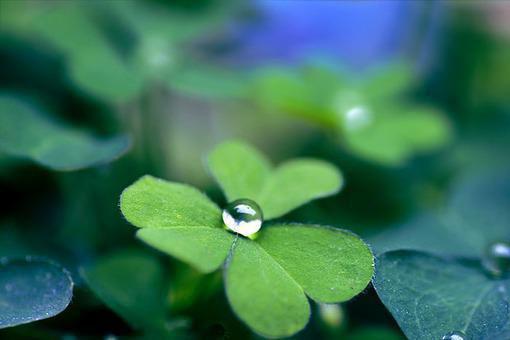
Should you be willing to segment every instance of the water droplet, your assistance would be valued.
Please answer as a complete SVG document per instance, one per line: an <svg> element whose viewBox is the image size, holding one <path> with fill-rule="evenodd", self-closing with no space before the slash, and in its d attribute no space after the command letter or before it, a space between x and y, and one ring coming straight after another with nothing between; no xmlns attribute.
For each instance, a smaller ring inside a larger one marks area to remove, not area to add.
<svg viewBox="0 0 510 340"><path fill-rule="evenodd" d="M262 210L256 202L248 199L238 199L228 204L226 208L223 211L222 215L223 221L227 228L235 232L247 237L256 233L261 227L263 220Z"/></svg>
<svg viewBox="0 0 510 340"><path fill-rule="evenodd" d="M348 91L340 91L335 97L333 103L333 108L341 122L342 125L349 131L355 131L363 128L371 124L373 119L371 110L367 106L363 96L356 92Z"/></svg>
<svg viewBox="0 0 510 340"><path fill-rule="evenodd" d="M445 334L442 338L442 340L465 340L467 339L465 334L463 332L459 331L455 331Z"/></svg>
<svg viewBox="0 0 510 340"><path fill-rule="evenodd" d="M492 274L496 276L501 276L510 273L510 244L505 242L498 242L489 246L486 252L486 256L484 259L483 263L487 270Z"/></svg>
<svg viewBox="0 0 510 340"><path fill-rule="evenodd" d="M335 328L339 327L342 323L344 319L344 314L342 309L340 305L336 304L319 304L319 313L322 320L326 325L330 327Z"/></svg>

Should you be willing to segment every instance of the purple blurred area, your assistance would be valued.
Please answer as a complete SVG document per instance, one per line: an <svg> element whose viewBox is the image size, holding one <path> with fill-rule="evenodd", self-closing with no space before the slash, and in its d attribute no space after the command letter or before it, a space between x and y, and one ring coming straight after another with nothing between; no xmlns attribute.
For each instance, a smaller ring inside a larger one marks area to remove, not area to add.
<svg viewBox="0 0 510 340"><path fill-rule="evenodd" d="M308 59L318 57L337 62L350 68L362 68L393 60L418 56L418 61L429 58L421 53L433 53L429 50L435 47L437 32L444 18L441 14L444 10L444 4L437 2L407 1L276 1L258 0L253 3L255 14L251 21L234 24L231 30L239 44L235 56L236 62L246 65L259 65L269 63L284 64L301 62ZM423 51L423 46L427 46L427 50Z"/></svg>

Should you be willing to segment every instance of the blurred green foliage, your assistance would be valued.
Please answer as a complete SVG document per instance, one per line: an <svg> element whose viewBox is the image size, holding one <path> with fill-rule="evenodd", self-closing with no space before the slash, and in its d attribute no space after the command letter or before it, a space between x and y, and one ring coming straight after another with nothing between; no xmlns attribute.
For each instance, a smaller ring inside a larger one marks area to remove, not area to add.
<svg viewBox="0 0 510 340"><path fill-rule="evenodd" d="M341 193L297 208L304 202L331 191L327 188L310 197L274 189L293 202L273 215L291 210L284 221L339 226L361 234L380 256L374 288L339 306L333 318L322 312L320 305L300 295L300 301L318 311L295 339L387 339L435 337L460 329L470 337L507 337L508 327L508 296L498 295L499 287L508 287L508 277L486 273L487 248L496 242L508 242L510 116L509 37L504 28L504 11L491 9L495 2L474 3L448 2L444 4L445 18L439 28L440 38L431 55L428 69L419 65L417 49L426 49L423 36L415 35L415 50L362 71L344 69L340 60L311 60L305 64L270 63L248 68L230 64L224 56L237 48L229 35L240 21L260 25L254 4L237 4L227 1L42 1L0 0L0 190L3 199L0 205L0 328L40 319L36 322L0 330L0 338L103 338L111 336L158 338L259 338L232 312L219 272L204 274L141 243L119 210L119 196L124 189L145 174L198 186L221 207L236 194L228 188L228 181L236 181L235 169L213 172L228 195L226 200L200 164L213 146L231 137L249 141L276 163L296 157L320 159L342 169ZM200 265L206 264L203 245L215 238L207 234L202 241L189 233L169 236L153 235L151 243L163 242L177 258L188 261L191 240ZM291 244L290 250L319 247L312 236L275 238L277 244ZM270 309L271 300L229 292L247 305ZM462 317L485 288L490 296L474 309L471 321ZM239 259L237 269L256 278L260 272L242 263L254 258ZM328 175L317 172L312 187L321 181L330 182ZM60 265L68 270L74 284L72 303L60 314L70 301L71 281ZM225 258L223 254L206 269L216 269ZM241 154L242 168L250 166L251 157ZM15 295L8 288L12 280L23 294ZM310 316L300 309L299 327ZM306 270L311 279L320 279L313 269ZM133 206L136 215L149 206ZM244 321L252 316L236 309ZM38 256L35 262L25 263L28 256ZM309 186L301 176L293 181ZM256 263L264 270L277 267ZM329 272L324 281L337 277ZM9 270L9 262L20 265ZM219 163L232 161L222 156ZM44 298L51 294L51 306ZM48 272L54 280L44 280Z"/></svg>

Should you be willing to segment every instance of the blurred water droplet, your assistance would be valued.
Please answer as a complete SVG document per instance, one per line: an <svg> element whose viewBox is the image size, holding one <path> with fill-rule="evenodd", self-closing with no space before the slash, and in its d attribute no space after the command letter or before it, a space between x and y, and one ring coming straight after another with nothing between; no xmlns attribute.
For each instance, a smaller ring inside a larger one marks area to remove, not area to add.
<svg viewBox="0 0 510 340"><path fill-rule="evenodd" d="M485 268L492 274L499 277L510 273L510 244L505 242L498 242L489 246L487 250L486 255L483 261Z"/></svg>
<svg viewBox="0 0 510 340"><path fill-rule="evenodd" d="M442 338L442 340L465 340L467 339L465 334L463 332L459 331L455 331L445 334Z"/></svg>
<svg viewBox="0 0 510 340"><path fill-rule="evenodd" d="M347 130L354 131L365 127L371 123L373 119L372 114L363 98L359 93L348 91L346 92L342 91L336 95L333 104L334 109L342 124Z"/></svg>
<svg viewBox="0 0 510 340"><path fill-rule="evenodd" d="M334 328L339 327L344 319L343 309L337 304L319 304L319 313L323 322L328 326Z"/></svg>
<svg viewBox="0 0 510 340"><path fill-rule="evenodd" d="M372 120L372 116L370 112L366 107L362 106L355 106L346 111L345 116L345 124L348 130L357 130L366 126L369 125Z"/></svg>
<svg viewBox="0 0 510 340"><path fill-rule="evenodd" d="M256 202L248 199L240 199L229 203L222 213L223 221L227 228L244 236L249 236L255 234L261 227L263 220L262 210Z"/></svg>

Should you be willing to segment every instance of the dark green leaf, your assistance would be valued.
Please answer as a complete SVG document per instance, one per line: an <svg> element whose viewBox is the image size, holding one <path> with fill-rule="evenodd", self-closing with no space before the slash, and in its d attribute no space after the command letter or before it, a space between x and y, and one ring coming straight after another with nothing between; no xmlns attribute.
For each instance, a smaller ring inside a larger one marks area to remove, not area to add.
<svg viewBox="0 0 510 340"><path fill-rule="evenodd" d="M103 140L87 135L82 132L62 126L50 120L42 113L19 100L6 95L0 95L0 149L9 154L16 156L28 158L40 164L56 170L75 170L109 162L117 158L129 148L130 140L125 135Z"/></svg>
<svg viewBox="0 0 510 340"><path fill-rule="evenodd" d="M95 264L82 270L82 274L91 290L107 305L137 329L163 328L166 310L165 280L163 268L157 259L139 251L121 251L102 258Z"/></svg>
<svg viewBox="0 0 510 340"><path fill-rule="evenodd" d="M56 315L63 311L71 301L73 285L71 277L64 269L57 265L43 260L27 258L22 260L2 258L0 262L0 328L4 328L48 318Z"/></svg>
<svg viewBox="0 0 510 340"><path fill-rule="evenodd" d="M498 339L502 332L510 330L510 280L496 280L484 272L478 261L463 261L440 257L416 251L393 251L380 256L376 263L376 274L373 284L380 298L395 318L403 331L409 339L441 339L447 332L460 331L467 335L468 339Z"/></svg>

